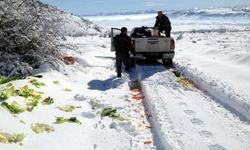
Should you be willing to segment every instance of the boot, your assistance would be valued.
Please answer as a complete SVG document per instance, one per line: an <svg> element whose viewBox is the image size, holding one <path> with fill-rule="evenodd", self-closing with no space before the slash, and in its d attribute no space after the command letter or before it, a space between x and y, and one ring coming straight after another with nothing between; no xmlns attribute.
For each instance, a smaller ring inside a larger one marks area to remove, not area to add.
<svg viewBox="0 0 250 150"><path fill-rule="evenodd" d="M118 79L119 78L121 78L121 73L119 71L117 74Z"/></svg>

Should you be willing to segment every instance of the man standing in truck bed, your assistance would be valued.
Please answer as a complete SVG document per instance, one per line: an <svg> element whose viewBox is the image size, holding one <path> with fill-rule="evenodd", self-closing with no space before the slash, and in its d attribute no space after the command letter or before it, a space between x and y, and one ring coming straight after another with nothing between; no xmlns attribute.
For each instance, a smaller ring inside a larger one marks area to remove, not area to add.
<svg viewBox="0 0 250 150"><path fill-rule="evenodd" d="M125 27L121 28L121 33L114 38L114 44L116 52L116 65L117 77L121 77L122 65L123 63L125 67L125 71L129 72L130 62L129 58L130 56L130 51L133 55L134 50L134 46L133 46L131 38L127 35L127 29L128 28Z"/></svg>
<svg viewBox="0 0 250 150"><path fill-rule="evenodd" d="M172 29L171 24L171 23L168 17L164 14L163 13L162 11L158 11L158 16L156 18L156 22L154 26L154 28L159 30L159 34L160 33L163 31L165 31L166 37L170 37L171 29Z"/></svg>

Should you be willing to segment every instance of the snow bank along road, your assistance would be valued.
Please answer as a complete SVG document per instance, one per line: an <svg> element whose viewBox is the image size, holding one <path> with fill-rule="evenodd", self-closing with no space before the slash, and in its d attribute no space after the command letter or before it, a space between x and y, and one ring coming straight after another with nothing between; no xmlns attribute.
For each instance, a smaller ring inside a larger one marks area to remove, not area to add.
<svg viewBox="0 0 250 150"><path fill-rule="evenodd" d="M177 42L177 53L175 61L179 70L181 70L184 74L190 78L196 83L205 91L206 91L211 95L215 97L221 102L230 107L231 110L237 113L242 115L243 119L250 121L250 87L249 83L250 79L250 72L249 67L250 63L249 46L250 40L249 31L245 31L229 32L228 31L220 32L214 31L216 32L204 33L186 33L182 34L180 39Z"/></svg>

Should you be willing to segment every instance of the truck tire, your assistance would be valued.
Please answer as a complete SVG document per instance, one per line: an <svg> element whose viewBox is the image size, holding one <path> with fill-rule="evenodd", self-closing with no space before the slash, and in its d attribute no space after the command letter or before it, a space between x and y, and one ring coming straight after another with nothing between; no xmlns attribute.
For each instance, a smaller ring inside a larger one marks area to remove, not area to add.
<svg viewBox="0 0 250 150"><path fill-rule="evenodd" d="M162 59L163 65L166 66L171 66L173 64L173 60L171 59Z"/></svg>

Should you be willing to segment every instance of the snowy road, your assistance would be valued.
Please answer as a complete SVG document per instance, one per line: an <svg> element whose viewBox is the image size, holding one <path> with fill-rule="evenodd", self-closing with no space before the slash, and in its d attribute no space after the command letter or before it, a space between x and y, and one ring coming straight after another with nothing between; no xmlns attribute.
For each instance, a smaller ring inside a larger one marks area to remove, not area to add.
<svg viewBox="0 0 250 150"><path fill-rule="evenodd" d="M236 17L231 13L234 9L210 9L202 10L203 13L193 11L189 14L188 12L181 12L182 15L170 16L173 29L172 35L176 41L176 56L174 59L176 69L184 74L190 80L194 82L199 89L193 88L186 88L177 83L175 75L169 70L158 64L139 64L131 78L140 78L146 94L146 109L149 109L152 114L154 129L151 131L161 139L158 148L172 149L199 150L203 149L216 150L246 150L250 149L250 128L249 123L250 118L249 71L250 58L249 51L250 44L249 23L249 13L245 13ZM150 14L147 15L109 16L107 17L100 16L89 18L96 23L108 28L125 26L131 29L136 26L152 26L155 15Z"/></svg>
<svg viewBox="0 0 250 150"><path fill-rule="evenodd" d="M242 121L224 107L216 102L201 91L195 88L188 88L183 86L176 82L176 77L170 70L166 70L163 66L157 64L153 65L141 64L136 66L136 73L140 79L141 78L144 91L146 94L146 104L152 114L153 124L154 130L161 140L163 144L159 145L164 147L164 149L176 149L183 150L181 149L204 150L245 150L250 149L250 125Z"/></svg>

